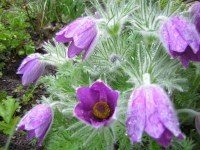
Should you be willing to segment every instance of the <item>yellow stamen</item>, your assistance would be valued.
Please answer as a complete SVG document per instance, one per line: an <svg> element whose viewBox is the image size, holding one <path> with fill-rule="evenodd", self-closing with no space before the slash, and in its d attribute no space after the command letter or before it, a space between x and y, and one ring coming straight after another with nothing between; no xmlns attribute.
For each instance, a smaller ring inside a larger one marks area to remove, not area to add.
<svg viewBox="0 0 200 150"><path fill-rule="evenodd" d="M105 102L104 101L100 101L96 103L93 107L93 113L97 118L101 119L105 119L109 117L110 115L110 109L109 105Z"/></svg>

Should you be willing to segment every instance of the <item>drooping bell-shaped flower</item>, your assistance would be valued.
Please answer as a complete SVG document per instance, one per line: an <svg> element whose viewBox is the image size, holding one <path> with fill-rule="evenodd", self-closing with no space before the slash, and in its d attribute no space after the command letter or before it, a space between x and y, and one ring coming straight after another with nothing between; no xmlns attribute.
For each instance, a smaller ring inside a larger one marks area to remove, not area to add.
<svg viewBox="0 0 200 150"><path fill-rule="evenodd" d="M78 55L83 51L85 50L85 52L82 58L84 60L88 54L92 51L93 48L97 38L98 32L97 26L95 20L89 17L82 17L80 18L79 18L62 28L57 34L56 32L56 38L55 36L56 41L64 43L71 42L69 47L68 50L68 57L71 58L72 58Z"/></svg>
<svg viewBox="0 0 200 150"><path fill-rule="evenodd" d="M38 138L38 145L42 146L41 145L42 143L46 134L47 134L48 130L50 127L52 122L53 114L51 107L47 104L41 104L34 107L29 111L28 112L21 120L17 127L18 132L20 130L22 130L27 131L28 135L28 139L30 140L33 138Z"/></svg>
<svg viewBox="0 0 200 150"><path fill-rule="evenodd" d="M173 58L174 58L178 57L182 63L185 68L187 68L190 61L200 61L200 37L196 28L194 24L192 24L185 20L179 17L175 17L177 16L173 17L163 24L162 28L161 29L161 35L163 43L165 46L168 52L171 56Z"/></svg>
<svg viewBox="0 0 200 150"><path fill-rule="evenodd" d="M98 128L102 126L105 126L112 122L115 118L117 103L119 93L118 92L113 90L103 83L104 82L97 81L94 83L89 87L82 87L78 88L76 95L79 100L79 102L76 106L74 110L74 114L76 117L84 122L89 124L96 128Z"/></svg>
<svg viewBox="0 0 200 150"><path fill-rule="evenodd" d="M145 84L138 88L139 89L134 90L131 96L128 108L126 124L127 132L130 137L130 138L133 143L140 142L141 142L143 132L145 131L148 135L155 139L158 143L164 147L170 146L169 145L173 137L174 136L180 139L184 137L179 128L179 122L172 104L169 98L165 92L160 86L152 84Z"/></svg>
<svg viewBox="0 0 200 150"><path fill-rule="evenodd" d="M44 69L44 65L39 59L39 53L35 53L33 54L32 54L26 57L22 62L19 68L18 69L17 74L21 74L23 75L22 78L22 84L25 86L29 85L31 83L36 83L39 78L43 73Z"/></svg>
<svg viewBox="0 0 200 150"><path fill-rule="evenodd" d="M195 124L197 132L200 134L200 116L196 116L195 119Z"/></svg>
<svg viewBox="0 0 200 150"><path fill-rule="evenodd" d="M200 2L196 2L198 3L193 4L190 8L192 20L196 27L199 33L200 33Z"/></svg>

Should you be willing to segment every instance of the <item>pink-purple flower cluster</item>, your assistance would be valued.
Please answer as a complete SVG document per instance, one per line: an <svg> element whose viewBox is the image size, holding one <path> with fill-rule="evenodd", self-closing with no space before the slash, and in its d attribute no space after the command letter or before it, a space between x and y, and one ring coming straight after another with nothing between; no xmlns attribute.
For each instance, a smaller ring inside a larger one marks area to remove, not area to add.
<svg viewBox="0 0 200 150"><path fill-rule="evenodd" d="M143 85L133 91L130 100L127 113L126 127L128 135L133 143L141 142L143 133L144 131L161 145L164 147L168 147L173 137L180 139L184 139L184 136L180 130L180 126L172 103L166 93L159 85L150 84L148 85ZM74 109L74 116L78 119L96 128L99 128L103 126L109 126L116 118L117 105L119 94L119 92L114 90L101 81L96 81L89 87L81 87L77 89L76 95L79 102ZM185 68L187 68L190 61L200 61L200 37L199 32L200 18L199 3L192 7L192 15L195 23L193 24L177 16L171 18L166 22L163 25L161 29L162 36L162 40L172 58L179 58ZM56 35L56 41L63 43L69 43L69 47L67 52L70 59L78 55L84 50L83 61L91 51L95 44L98 36L98 28L95 20L89 17L81 17L71 23L63 28ZM27 131L29 140L36 136L39 140L40 146L52 122L53 114L51 107L46 104L40 104L29 111L22 119L18 125L17 129ZM32 54L25 58L19 68L17 74L22 74L22 84L26 86L31 83L36 83L40 76L41 76L44 69L44 64L39 59L38 54Z"/></svg>
<svg viewBox="0 0 200 150"><path fill-rule="evenodd" d="M182 140L184 137L179 128L179 123L175 111L169 98L162 88L157 85L149 84L151 85L144 85L133 91L128 108L126 124L127 132L130 137L132 143L141 142L142 136L144 131L157 141L161 145L164 147L168 147L173 137L174 136ZM119 92L113 90L104 83L100 81L97 81L89 87L82 87L78 88L76 94L79 101L74 110L74 114L76 118L96 128L99 128L103 126L108 126L116 119L117 103L119 95ZM28 132L28 139L31 139L35 137L38 138L38 144L41 145L44 138L47 133L52 122L53 113L51 107L46 104L40 104L29 111L22 119L18 125L17 130L23 130Z"/></svg>

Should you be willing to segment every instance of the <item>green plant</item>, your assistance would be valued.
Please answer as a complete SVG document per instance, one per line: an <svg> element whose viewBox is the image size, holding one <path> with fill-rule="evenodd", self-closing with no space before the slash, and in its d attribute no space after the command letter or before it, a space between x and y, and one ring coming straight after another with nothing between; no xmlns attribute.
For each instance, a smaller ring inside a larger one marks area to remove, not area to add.
<svg viewBox="0 0 200 150"><path fill-rule="evenodd" d="M36 87L38 87L34 85L30 85L26 90L24 94L23 94L21 98L20 103L27 104L34 96L35 91L36 93ZM15 89L15 93L19 93L24 90L23 87L24 86L19 86Z"/></svg>
<svg viewBox="0 0 200 150"><path fill-rule="evenodd" d="M19 117L15 117L14 115L16 111L19 107L19 102L17 102L14 98L10 97L7 97L7 99L2 99L0 102L0 118L2 118L0 122L0 130L3 131L4 134L11 134L12 130L13 130L13 126L15 126L19 120L20 119Z"/></svg>
<svg viewBox="0 0 200 150"><path fill-rule="evenodd" d="M31 37L29 33L27 32L27 28L31 26L30 25L27 21L27 19L26 14L22 11L18 9L12 8L8 9L10 10L3 10L3 12L0 17L0 33L1 31L0 40L0 58L11 53L22 55L26 55L30 54L34 52L34 45L31 39Z"/></svg>
<svg viewBox="0 0 200 150"><path fill-rule="evenodd" d="M0 94L0 100L6 99L7 93L6 91L1 91Z"/></svg>
<svg viewBox="0 0 200 150"><path fill-rule="evenodd" d="M35 47L30 35L27 31L27 30L30 26L31 25L27 22L27 18L25 13L20 9L11 5L6 5L7 7L5 8L0 6L0 34L0 78L2 75L1 71L2 71L6 63L10 58L11 55L27 55L33 53L35 49Z"/></svg>
<svg viewBox="0 0 200 150"><path fill-rule="evenodd" d="M44 37L45 33L46 34L47 30L55 31L56 30L53 26L58 23L62 23L66 24L70 22L80 16L81 16L84 10L85 6L84 2L77 0L37 0L33 1L29 0L24 4L25 6L25 11L31 22L34 22L33 27L35 30L35 31L39 32L40 36L40 37ZM52 27L52 23L54 24ZM62 25L57 25L60 26Z"/></svg>

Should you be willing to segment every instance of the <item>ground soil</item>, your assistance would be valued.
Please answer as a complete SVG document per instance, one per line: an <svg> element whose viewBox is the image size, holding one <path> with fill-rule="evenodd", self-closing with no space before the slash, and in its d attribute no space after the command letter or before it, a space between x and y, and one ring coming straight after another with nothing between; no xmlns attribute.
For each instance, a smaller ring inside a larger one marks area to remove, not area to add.
<svg viewBox="0 0 200 150"><path fill-rule="evenodd" d="M27 140L25 135L20 134L22 133L16 132L12 138L9 148L9 150L40 150L44 149L42 147L38 147L34 144ZM0 147L4 148L2 147L5 146L6 142L8 137L2 133L0 131Z"/></svg>

